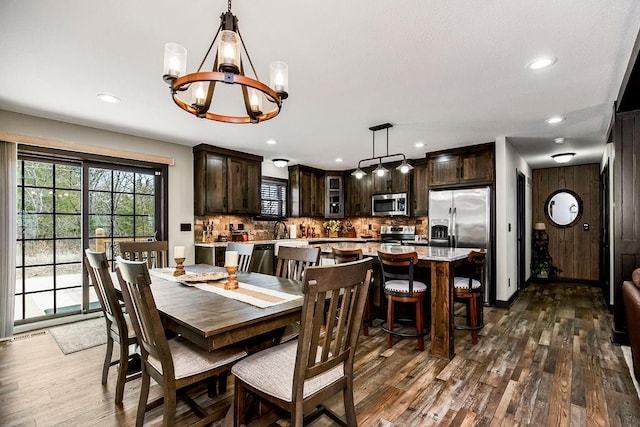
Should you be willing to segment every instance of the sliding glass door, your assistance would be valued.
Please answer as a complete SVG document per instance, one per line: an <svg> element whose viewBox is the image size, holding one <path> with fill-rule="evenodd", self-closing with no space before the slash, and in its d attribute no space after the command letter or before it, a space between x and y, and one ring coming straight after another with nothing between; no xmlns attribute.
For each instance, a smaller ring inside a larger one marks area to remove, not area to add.
<svg viewBox="0 0 640 427"><path fill-rule="evenodd" d="M162 237L161 200L162 169L124 166L86 161L62 161L51 158L19 154L17 199L18 233L16 267L15 322L19 324L63 315L80 313L99 308L97 298L87 279L83 265L83 251L85 247L107 252L110 261L117 253L117 242L124 240L144 240Z"/></svg>

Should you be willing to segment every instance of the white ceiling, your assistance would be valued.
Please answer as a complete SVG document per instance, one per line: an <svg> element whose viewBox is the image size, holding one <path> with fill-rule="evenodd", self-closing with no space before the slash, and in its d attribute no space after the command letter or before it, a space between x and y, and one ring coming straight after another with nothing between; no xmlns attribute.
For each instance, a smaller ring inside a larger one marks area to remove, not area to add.
<svg viewBox="0 0 640 427"><path fill-rule="evenodd" d="M572 164L600 161L613 108L640 26L640 0L555 0L385 0L314 1L296 0L235 0L232 10L238 16L241 33L260 78L268 83L270 61L283 60L289 64L289 96L278 118L256 125L234 125L198 119L175 106L161 77L164 45L171 40L188 48L188 71L195 71L218 27L220 14L228 8L225 0L168 1L164 0L2 0L0 7L0 109L29 114L188 145L205 143L266 156L266 160L278 157L325 169L352 169L360 159L372 156L372 126L390 121L389 153L403 152L410 158L424 157L425 152L492 141L501 136L508 137L533 168L554 166L548 155L569 150L578 153ZM558 61L551 67L531 72L525 65L540 55L554 55ZM123 99L117 106L97 101L97 93L111 93ZM376 155L385 154L385 131L376 133ZM553 127L544 122L550 115L563 115L567 120ZM553 137L566 137L564 145L553 144ZM267 139L276 139L279 144L267 145ZM342 164L334 162L336 157L345 158ZM420 140L425 148L413 146Z"/></svg>

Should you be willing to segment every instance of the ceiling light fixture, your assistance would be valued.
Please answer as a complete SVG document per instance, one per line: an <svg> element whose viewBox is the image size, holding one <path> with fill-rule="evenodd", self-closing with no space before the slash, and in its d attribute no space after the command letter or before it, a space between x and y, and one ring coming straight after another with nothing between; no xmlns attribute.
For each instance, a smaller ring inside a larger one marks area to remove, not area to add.
<svg viewBox="0 0 640 427"><path fill-rule="evenodd" d="M339 163L343 162L343 158L336 158L335 161Z"/></svg>
<svg viewBox="0 0 640 427"><path fill-rule="evenodd" d="M107 103L111 103L116 104L121 102L120 98L116 96L109 94L98 94L97 97L100 100Z"/></svg>
<svg viewBox="0 0 640 427"><path fill-rule="evenodd" d="M546 123L551 124L556 124L561 122L565 120L565 118L560 116L555 116L548 118L546 121Z"/></svg>
<svg viewBox="0 0 640 427"><path fill-rule="evenodd" d="M416 144L415 142L415 147L418 148L423 148L425 146L424 142L417 142Z"/></svg>
<svg viewBox="0 0 640 427"><path fill-rule="evenodd" d="M542 57L534 60L527 65L527 68L531 70L536 70L548 67L552 65L556 62L557 58L553 57Z"/></svg>
<svg viewBox="0 0 640 427"><path fill-rule="evenodd" d="M290 160L279 158L275 159L273 159L273 163L276 167L281 168L286 167L289 161Z"/></svg>
<svg viewBox="0 0 640 427"><path fill-rule="evenodd" d="M563 137L556 137L558 138L554 138L554 142L557 144L561 144L565 142L565 138Z"/></svg>
<svg viewBox="0 0 640 427"><path fill-rule="evenodd" d="M284 62L278 61L271 63L270 87L261 82L258 77L239 30L237 17L231 13L231 0L228 0L228 12L220 14L221 24L196 72L186 75L186 48L176 43L166 43L165 48L163 80L169 84L173 100L181 108L197 117L229 123L257 123L273 118L279 114L283 100L288 97L288 66ZM217 82L241 86L246 115L225 115L211 111L215 86ZM218 44L212 71L201 71L219 35ZM243 49L255 78L246 77L241 56L241 49ZM275 106L269 112L263 112L262 101L265 98ZM187 102L180 97L180 92L191 91L191 103Z"/></svg>
<svg viewBox="0 0 640 427"><path fill-rule="evenodd" d="M368 128L372 131L372 140L373 152L372 157L360 160L357 169L351 174L359 180L367 174L361 167L362 162L366 162L372 160L378 160L378 165L373 172L378 176L383 176L389 171L382 164L382 160L388 158L402 156L402 162L396 169L401 171L403 173L407 173L414 168L408 163L405 155L401 153L389 154L388 146L389 142L388 135L388 129L392 127L393 125L389 123L386 123ZM386 147L386 155L382 156L375 156L375 131L386 129L387 142Z"/></svg>
<svg viewBox="0 0 640 427"><path fill-rule="evenodd" d="M273 139L269 139L271 140L267 140L266 143L270 145L274 145L277 144L277 141Z"/></svg>
<svg viewBox="0 0 640 427"><path fill-rule="evenodd" d="M561 154L556 154L551 156L554 161L558 163L566 163L570 161L575 155L575 153L559 153Z"/></svg>

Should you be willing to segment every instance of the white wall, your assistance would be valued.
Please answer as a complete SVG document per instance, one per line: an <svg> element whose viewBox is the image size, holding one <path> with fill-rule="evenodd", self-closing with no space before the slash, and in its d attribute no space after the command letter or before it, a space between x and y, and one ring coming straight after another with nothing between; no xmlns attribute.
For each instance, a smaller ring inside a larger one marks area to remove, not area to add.
<svg viewBox="0 0 640 427"><path fill-rule="evenodd" d="M171 157L175 160L174 166L169 166L168 183L169 204L168 209L168 236L171 259L174 246L185 246L186 264L194 264L194 231L180 232L180 223L189 223L193 225L194 220L193 209L193 163L192 148L163 141L144 138L46 119L0 110L0 131L10 133L58 141L123 150L133 152Z"/></svg>
<svg viewBox="0 0 640 427"><path fill-rule="evenodd" d="M520 172L524 174L526 182L525 207L525 277L530 277L530 271L532 222L532 172L529 166L511 144L505 136L496 138L495 148L496 162L496 299L500 301L508 301L517 290L517 173Z"/></svg>

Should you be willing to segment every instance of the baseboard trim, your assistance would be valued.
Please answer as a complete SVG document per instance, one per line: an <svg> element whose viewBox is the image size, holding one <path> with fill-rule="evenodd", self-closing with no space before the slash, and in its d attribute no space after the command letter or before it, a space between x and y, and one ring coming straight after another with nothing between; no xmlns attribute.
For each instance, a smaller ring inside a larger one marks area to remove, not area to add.
<svg viewBox="0 0 640 427"><path fill-rule="evenodd" d="M495 302L495 306L499 308L509 308L513 303L519 295L519 290L516 290L512 296L507 301L501 300L496 300Z"/></svg>

